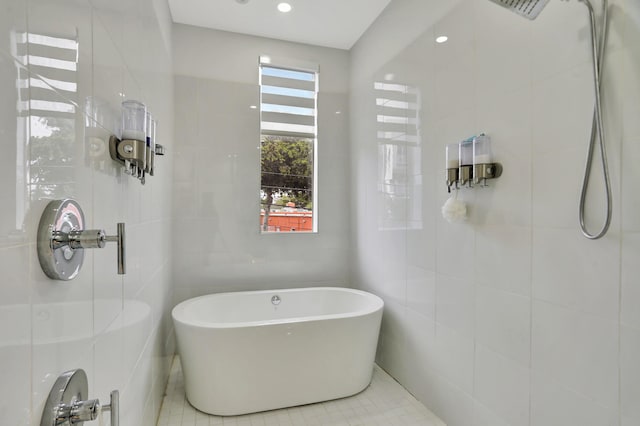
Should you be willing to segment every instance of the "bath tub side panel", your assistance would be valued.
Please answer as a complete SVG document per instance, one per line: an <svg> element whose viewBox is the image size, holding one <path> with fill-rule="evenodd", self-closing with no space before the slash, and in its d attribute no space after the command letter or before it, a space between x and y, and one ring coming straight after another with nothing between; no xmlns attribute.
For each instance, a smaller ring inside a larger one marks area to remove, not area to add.
<svg viewBox="0 0 640 426"><path fill-rule="evenodd" d="M296 322L237 328L199 328L177 324L178 343L183 369L187 398L192 405L201 411L221 415L235 415L300 405L348 396L360 392L370 383L379 329L381 310L361 317L343 318Z"/></svg>

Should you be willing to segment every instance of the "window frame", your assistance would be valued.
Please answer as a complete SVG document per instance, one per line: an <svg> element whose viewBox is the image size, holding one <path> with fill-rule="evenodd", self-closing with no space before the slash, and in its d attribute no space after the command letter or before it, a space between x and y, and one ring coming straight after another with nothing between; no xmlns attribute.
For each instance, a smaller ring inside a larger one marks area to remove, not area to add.
<svg viewBox="0 0 640 426"><path fill-rule="evenodd" d="M262 235L287 234L301 234L305 235L314 234L318 234L319 215L318 214L318 174L319 169L318 164L318 118L319 110L318 106L319 88L319 65L304 61L281 58L274 59L272 56L259 55L258 71L259 91L259 103L258 107L260 120L260 130L259 134L260 144L260 162L262 158L262 145L263 137L268 136L280 136L284 138L297 137L312 140L312 183L311 188L312 194L311 198L312 202L312 230L300 232L287 231L283 232L277 231L263 231L261 225L258 232ZM263 67L278 69L286 71L314 74L313 115L313 133L295 132L288 133L284 132L279 133L274 130L263 132ZM260 163L260 186L262 186L262 167Z"/></svg>

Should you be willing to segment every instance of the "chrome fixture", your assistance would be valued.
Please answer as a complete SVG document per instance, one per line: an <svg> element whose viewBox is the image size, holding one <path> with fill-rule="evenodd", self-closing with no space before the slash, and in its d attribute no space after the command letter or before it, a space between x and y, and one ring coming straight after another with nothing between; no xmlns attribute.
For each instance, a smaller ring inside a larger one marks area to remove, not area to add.
<svg viewBox="0 0 640 426"><path fill-rule="evenodd" d="M111 135L109 141L109 149L111 158L115 161L119 162L124 168L125 173L138 178L142 184L146 184L146 175L155 176L155 157L165 155L166 149L162 144L154 144L153 148L146 146L144 142L132 139L118 139L115 135ZM149 162L147 164L147 157Z"/></svg>
<svg viewBox="0 0 640 426"><path fill-rule="evenodd" d="M522 16L532 20L536 18L549 1L550 0L489 0L509 9Z"/></svg>
<svg viewBox="0 0 640 426"><path fill-rule="evenodd" d="M587 157L582 184L579 207L579 221L582 233L587 239L599 239L607 233L610 225L612 213L612 196L605 142L601 97L601 82L608 31L608 0L602 0L601 24L599 33L597 27L594 9L590 0L579 0L588 8L590 23L590 37L593 74L593 83L595 95L595 104ZM599 141L598 145L600 152L603 178L605 185L606 207L606 215L605 222L597 233L591 233L587 230L585 222L585 204L596 142L596 137ZM530 19L535 19L549 0L489 0Z"/></svg>
<svg viewBox="0 0 640 426"><path fill-rule="evenodd" d="M41 419L40 426L68 426L75 425L82 426L85 421L92 421L98 418L101 411L110 411L110 426L119 426L119 391L115 390L110 393L110 404L101 406L99 399L85 400L88 393L88 385L86 373L81 368L65 372L58 377L51 390L45 405Z"/></svg>
<svg viewBox="0 0 640 426"><path fill-rule="evenodd" d="M608 0L603 0L601 30L598 35L594 10L589 0L580 0L588 7L590 16L590 35L595 97L595 108L592 123L589 146L583 179L580 199L579 216L581 230L584 236L590 239L598 239L606 234L610 225L612 213L612 197L605 143L601 99L601 82L608 30ZM593 153L596 142L596 136L599 140L599 146L601 157L601 163L605 185L607 208L605 222L600 230L592 235L587 229L584 221L586 197L593 160Z"/></svg>
<svg viewBox="0 0 640 426"><path fill-rule="evenodd" d="M103 248L107 242L117 242L117 253L118 274L126 274L125 247L125 223L117 223L117 235L112 236L106 235L103 230L86 230L83 211L78 203L71 199L49 201L39 222L37 241L37 249L40 265L47 276L56 280L70 280L76 277L80 270L84 257L84 249L93 248Z"/></svg>
<svg viewBox="0 0 640 426"><path fill-rule="evenodd" d="M165 150L164 146L159 144L155 144L155 148L154 152L156 156L158 155L162 156L165 155ZM151 174L153 175L153 171Z"/></svg>
<svg viewBox="0 0 640 426"><path fill-rule="evenodd" d="M156 143L156 131L157 123L147 109L145 104L134 100L130 100L122 102L122 140L112 134L109 140L109 149L111 158L123 165L124 172L140 180L144 186L147 174L153 176L155 172L155 156L165 154L165 148L161 145Z"/></svg>
<svg viewBox="0 0 640 426"><path fill-rule="evenodd" d="M447 145L446 150L446 183L449 194L452 188L457 190L461 186L467 185L471 189L475 183L483 187L487 187L486 179L493 179L501 176L503 169L501 164L493 161L491 150L491 144L489 136L483 133L466 139L461 142Z"/></svg>
<svg viewBox="0 0 640 426"><path fill-rule="evenodd" d="M278 295L274 295L271 299L271 303L275 306L279 305L281 303L281 299Z"/></svg>

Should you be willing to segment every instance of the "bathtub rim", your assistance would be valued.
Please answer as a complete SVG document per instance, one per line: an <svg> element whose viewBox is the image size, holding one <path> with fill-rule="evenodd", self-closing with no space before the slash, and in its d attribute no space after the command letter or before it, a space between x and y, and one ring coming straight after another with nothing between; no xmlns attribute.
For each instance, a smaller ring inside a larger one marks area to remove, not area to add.
<svg viewBox="0 0 640 426"><path fill-rule="evenodd" d="M301 323L337 319L360 317L376 313L384 308L384 303L383 299L372 293L356 289L341 287L302 287L298 288L286 288L266 290L249 290L215 293L208 294L191 298L179 303L172 309L171 314L174 321L189 327L204 329L230 329L256 327L284 324ZM248 293L253 294L267 294L309 291L321 291L324 290L337 291L355 294L370 299L371 303L366 308L338 314L329 314L309 316L284 318L271 320L266 320L235 322L222 323L218 322L195 321L190 319L186 320L183 315L189 305L203 299L224 295L235 294L239 295Z"/></svg>

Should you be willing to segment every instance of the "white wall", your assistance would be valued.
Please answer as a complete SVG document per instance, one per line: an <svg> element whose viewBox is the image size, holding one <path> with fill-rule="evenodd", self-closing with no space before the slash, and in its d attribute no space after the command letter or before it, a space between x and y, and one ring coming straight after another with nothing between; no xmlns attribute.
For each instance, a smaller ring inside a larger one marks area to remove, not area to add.
<svg viewBox="0 0 640 426"><path fill-rule="evenodd" d="M582 237L577 224L579 192L593 109L586 7L579 2L551 1L537 20L530 22L485 0L434 1L394 0L351 51L352 247L355 285L385 297L386 307L377 361L450 425L538 425L634 425L640 423L640 334L638 266L640 233L638 186L640 90L640 6L636 0L611 1L612 20L604 83L608 148L614 197L612 226L607 237L593 242ZM504 175L486 187L460 191L460 197L469 204L470 216L467 224L449 225L439 212L447 197L444 175L444 146L482 131L491 134L495 156L504 166ZM418 103L418 113L409 112L406 124L391 124L377 118L392 110L375 102L386 97L374 89L374 82L388 82L406 85L407 94L394 94L396 100ZM589 227L596 229L604 213L599 172L595 172L588 207ZM393 163L393 179L383 173L385 145L400 147L408 157ZM438 46L433 39L444 33L450 42ZM395 130L390 140L379 132Z"/></svg>
<svg viewBox="0 0 640 426"><path fill-rule="evenodd" d="M214 292L238 290L323 285L346 285L348 274L349 195L348 182L348 52L175 24L173 32L176 114L175 136L176 146L173 213L175 221L173 244L175 258L173 279L177 300ZM259 138L259 109L249 109L250 105L259 105L258 59L260 55L319 64L318 137L318 202L319 232L315 234L291 234L261 235L259 231L259 195L260 175Z"/></svg>
<svg viewBox="0 0 640 426"><path fill-rule="evenodd" d="M2 138L0 265L4 272L0 284L0 423L4 425L39 425L45 400L57 376L68 369L84 368L89 378L89 396L107 404L110 390L121 390L121 425L154 425L167 377L173 346L167 314L171 300L169 244L165 244L170 223L173 120L170 34L171 28L167 3L157 0L84 0L62 1L40 0L7 0L0 7L0 134ZM41 214L49 199L75 198L83 207L88 228L101 228L113 235L118 221L127 223L127 275L117 276L115 246L86 252L84 266L77 279L67 282L49 280L41 270L36 253L36 231ZM158 141L168 147L168 155L157 161L157 174L144 186L124 175L104 151L108 134L115 132L122 95L146 102L159 121ZM56 54L56 49L32 43L17 50L14 41L27 33L78 39L78 56L67 59L77 67L77 72L44 70L26 55L27 50L33 57ZM44 99L70 106L69 129L54 140L41 138L42 132L33 118L41 114L32 100ZM101 116L87 128L84 106L87 99L100 106ZM60 77L78 86L52 90L43 79Z"/></svg>

